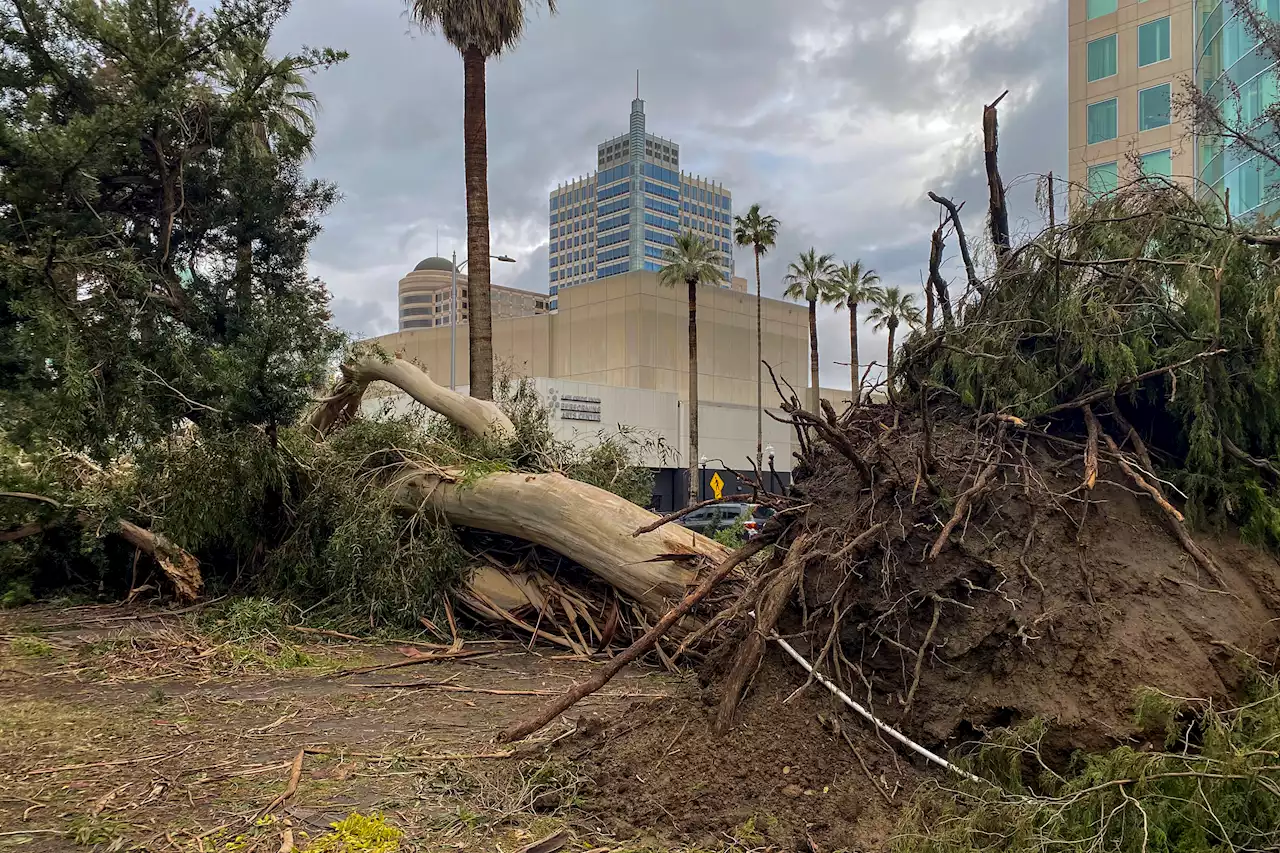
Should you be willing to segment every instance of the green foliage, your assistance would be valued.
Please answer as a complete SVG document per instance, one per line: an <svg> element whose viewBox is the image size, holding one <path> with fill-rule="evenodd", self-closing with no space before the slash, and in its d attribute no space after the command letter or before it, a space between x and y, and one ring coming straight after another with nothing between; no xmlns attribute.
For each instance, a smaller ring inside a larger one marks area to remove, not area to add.
<svg viewBox="0 0 1280 853"><path fill-rule="evenodd" d="M742 546L746 540L745 517L739 517L730 527L715 531L712 536L715 541L731 549L736 549Z"/></svg>
<svg viewBox="0 0 1280 853"><path fill-rule="evenodd" d="M16 655L24 657L47 657L53 654L54 648L50 643L38 637L32 636L19 636L11 639L9 645L10 650Z"/></svg>
<svg viewBox="0 0 1280 853"><path fill-rule="evenodd" d="M1193 715L1193 722L1177 724L1169 753L1142 752L1124 746L1105 754L1078 757L1071 771L1061 776L1040 763L1038 745L1044 726L996 735L973 760L971 768L1000 785L968 784L958 791L932 787L920 794L906 816L894 849L916 853L973 853L1110 850L1127 853L1207 853L1229 850L1272 850L1280 847L1280 767L1275 746L1280 740L1280 682L1271 677L1255 676L1245 705L1221 712L1197 703L1194 708L1167 698L1158 703L1145 702L1149 710L1159 705L1169 721Z"/></svg>
<svg viewBox="0 0 1280 853"><path fill-rule="evenodd" d="M387 823L382 814L375 812L366 816L354 811L347 817L331 824L331 831L311 840L306 849L312 853L394 853L402 848L403 831Z"/></svg>
<svg viewBox="0 0 1280 853"><path fill-rule="evenodd" d="M1158 460L1168 463L1167 475L1187 497L1187 515L1200 524L1234 520L1252 542L1280 546L1280 503L1277 499L1277 441L1280 437L1280 267L1272 249L1247 244L1222 218L1219 206L1198 203L1180 190L1136 187L1113 194L1018 248L1006 265L965 308L954 331L926 331L913 337L905 349L906 365L900 373L910 385L950 389L963 406L1031 418L1095 390L1117 389L1114 406L1143 434ZM1113 419L1103 418L1104 427L1123 445L1125 436ZM1181 365L1135 384L1135 376ZM1079 410L1070 409L1058 415L1079 423ZM1100 414L1107 414L1110 402L1096 402Z"/></svg>
<svg viewBox="0 0 1280 853"><path fill-rule="evenodd" d="M69 493L65 499L105 517L141 506L164 534L200 559L207 583L285 600L306 608L320 607L340 622L417 628L419 617L439 618L444 594L461 581L470 562L453 529L424 513L409 511L396 493L397 478L421 474L411 463L462 470L462 485L496 471L561 472L639 503L649 499L653 483L651 470L635 465L636 453L648 448L639 436L623 432L580 448L553 437L549 411L529 382L499 377L497 397L516 427L515 441L505 444L471 436L439 416L383 414L355 420L319 443L299 427L281 427L271 435L259 428L190 431L172 440L140 447L125 475ZM238 642L279 631L287 621L281 608L270 600L250 598L206 614L204 629L226 640ZM120 555L104 569L118 578L131 571L130 555Z"/></svg>
<svg viewBox="0 0 1280 853"><path fill-rule="evenodd" d="M341 338L329 324L328 294L306 271L306 252L337 192L332 186L305 178L302 167L313 127L297 118L308 102L301 75L343 59L336 51L310 49L272 61L262 51L289 0L224 0L198 15L186 0L5 0L9 11L0 15L0 345L0 410L8 440L30 452L57 446L108 460L146 440L163 440L183 418L219 428L290 423L308 402Z"/></svg>
<svg viewBox="0 0 1280 853"><path fill-rule="evenodd" d="M659 272L659 280L663 285L675 287L684 284L704 284L721 281L720 265L723 259L720 253L713 249L710 243L693 231L685 231L676 236L674 245L665 250L663 259L666 265Z"/></svg>
<svg viewBox="0 0 1280 853"><path fill-rule="evenodd" d="M785 295L790 298L809 302L811 310L816 303L830 301L840 275L840 268L835 262L833 254L817 255L816 249L812 248L806 252L801 253L797 260L790 264L784 280L787 286Z"/></svg>

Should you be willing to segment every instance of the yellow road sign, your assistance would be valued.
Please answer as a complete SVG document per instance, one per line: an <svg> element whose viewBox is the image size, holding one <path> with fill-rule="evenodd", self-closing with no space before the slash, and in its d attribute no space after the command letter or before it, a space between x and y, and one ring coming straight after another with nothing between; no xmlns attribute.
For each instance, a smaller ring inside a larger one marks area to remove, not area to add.
<svg viewBox="0 0 1280 853"><path fill-rule="evenodd" d="M711 488L715 499L722 499L722 492L725 484L719 473L715 472L709 482L710 488Z"/></svg>

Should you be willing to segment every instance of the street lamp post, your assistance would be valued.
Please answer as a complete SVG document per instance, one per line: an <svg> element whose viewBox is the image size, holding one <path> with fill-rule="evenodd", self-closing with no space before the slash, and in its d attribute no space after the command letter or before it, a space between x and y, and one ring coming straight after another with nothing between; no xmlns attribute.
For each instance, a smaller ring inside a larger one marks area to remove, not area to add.
<svg viewBox="0 0 1280 853"><path fill-rule="evenodd" d="M451 347L450 354L450 390L456 390L456 328L458 317L457 308L458 304L457 275L460 268L468 263L469 258L465 259L460 266L457 262L455 249L452 254L451 273L451 308L450 327L451 331L450 340ZM490 258L501 262L514 263L515 259L504 254L497 256L490 255Z"/></svg>
<svg viewBox="0 0 1280 853"><path fill-rule="evenodd" d="M775 450L773 446L770 445L765 448L765 453L767 457L771 475L772 487L776 490L778 486L775 467L774 469Z"/></svg>
<svg viewBox="0 0 1280 853"><path fill-rule="evenodd" d="M699 500L701 501L705 500L705 487L706 481L705 470L709 459L704 455L700 457L701 475L699 487Z"/></svg>

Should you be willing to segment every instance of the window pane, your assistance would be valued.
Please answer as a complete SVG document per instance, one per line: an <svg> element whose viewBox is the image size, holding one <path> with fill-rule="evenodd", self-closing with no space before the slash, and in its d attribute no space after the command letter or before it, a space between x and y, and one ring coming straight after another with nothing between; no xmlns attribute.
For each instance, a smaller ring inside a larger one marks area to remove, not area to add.
<svg viewBox="0 0 1280 853"><path fill-rule="evenodd" d="M1095 40L1087 44L1088 81L1092 82L1117 74L1117 36L1113 34L1104 38Z"/></svg>
<svg viewBox="0 0 1280 853"><path fill-rule="evenodd" d="M1141 159L1142 172L1146 175L1151 176L1172 177L1171 150L1153 152L1143 155Z"/></svg>
<svg viewBox="0 0 1280 853"><path fill-rule="evenodd" d="M1090 193L1102 195L1115 190L1118 185L1118 174L1117 163L1112 162L1088 167L1087 186Z"/></svg>
<svg viewBox="0 0 1280 853"><path fill-rule="evenodd" d="M1144 90L1140 90L1138 94L1139 116L1139 130L1143 131L1168 125L1170 121L1170 84L1166 83Z"/></svg>
<svg viewBox="0 0 1280 853"><path fill-rule="evenodd" d="M1165 60L1170 58L1170 19L1166 17L1140 26L1138 30L1138 63L1140 67Z"/></svg>
<svg viewBox="0 0 1280 853"><path fill-rule="evenodd" d="M1093 19L1108 14L1116 12L1117 8L1117 0L1087 0L1087 19Z"/></svg>
<svg viewBox="0 0 1280 853"><path fill-rule="evenodd" d="M1087 143L1091 144L1116 138L1117 134L1117 103L1116 98L1089 105L1087 109Z"/></svg>

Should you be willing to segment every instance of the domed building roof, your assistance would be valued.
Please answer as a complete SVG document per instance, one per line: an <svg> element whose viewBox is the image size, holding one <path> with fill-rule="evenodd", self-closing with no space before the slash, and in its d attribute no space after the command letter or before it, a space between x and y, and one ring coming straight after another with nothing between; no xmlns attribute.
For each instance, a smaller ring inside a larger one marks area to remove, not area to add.
<svg viewBox="0 0 1280 853"><path fill-rule="evenodd" d="M430 257L417 264L413 271L441 271L450 272L453 268L452 262L448 259L441 257Z"/></svg>

